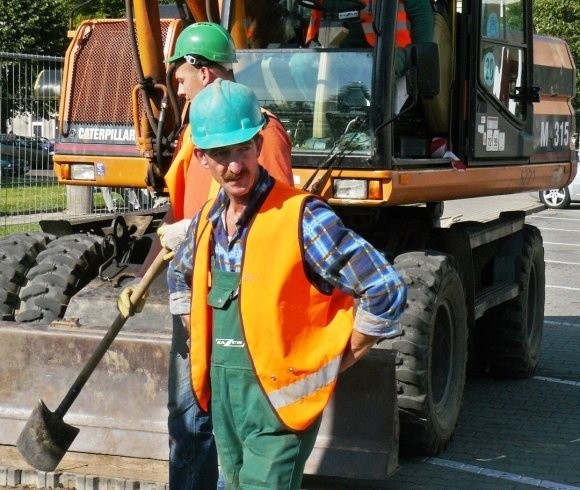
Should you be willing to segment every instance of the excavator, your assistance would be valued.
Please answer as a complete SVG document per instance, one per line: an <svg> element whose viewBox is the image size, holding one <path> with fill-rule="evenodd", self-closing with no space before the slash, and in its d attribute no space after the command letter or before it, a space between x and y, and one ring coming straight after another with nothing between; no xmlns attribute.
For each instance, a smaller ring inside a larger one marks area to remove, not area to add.
<svg viewBox="0 0 580 490"><path fill-rule="evenodd" d="M146 189L162 203L167 193L164 179L189 108L176 95L172 64L165 64L183 27L198 21L218 22L231 33L237 47L236 80L254 89L262 106L280 117L292 142L293 173L295 186L323 197L346 223L387 255L410 287L400 336L379 342L366 359L341 378L305 471L309 474L359 480L384 480L397 469L399 454L436 455L450 445L460 412L466 375L483 371L499 377L528 378L537 366L542 336L545 289L545 268L541 233L525 221L524 212L505 212L492 221L440 224L444 201L565 187L576 175L575 67L565 41L533 33L532 0L433 0L433 39L399 46L395 43L398 2L387 0L179 0L170 8L150 0L126 0L126 19L86 19L72 32L63 72L54 170L59 182L77 190L113 186ZM54 406L113 316L117 287L143 263L168 206L161 205L148 210L97 218L41 221L42 233L17 234L0 242L14 279L1 286L0 356L3 371L0 395L0 444L14 445L38 396ZM163 281L154 282L145 310L128 321L66 417L82 431L69 450L73 452L167 460L166 409L166 373L171 324Z"/></svg>

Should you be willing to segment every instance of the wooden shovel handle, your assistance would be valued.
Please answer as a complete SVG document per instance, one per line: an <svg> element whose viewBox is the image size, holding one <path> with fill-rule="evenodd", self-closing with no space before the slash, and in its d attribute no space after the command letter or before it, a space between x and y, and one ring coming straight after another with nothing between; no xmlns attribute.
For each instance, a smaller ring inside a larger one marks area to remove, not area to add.
<svg viewBox="0 0 580 490"><path fill-rule="evenodd" d="M96 367L127 320L120 312L115 319L91 356L88 360L64 398L55 412L55 416L62 418L75 400ZM154 279L165 269L168 262L173 255L167 249L163 248L158 254L131 295L131 299L133 303L137 302L145 293L149 288Z"/></svg>

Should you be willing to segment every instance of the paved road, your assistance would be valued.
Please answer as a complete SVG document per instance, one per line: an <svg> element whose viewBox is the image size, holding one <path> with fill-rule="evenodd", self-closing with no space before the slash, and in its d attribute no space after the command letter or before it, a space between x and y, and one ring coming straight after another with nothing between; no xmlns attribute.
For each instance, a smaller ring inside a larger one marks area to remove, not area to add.
<svg viewBox="0 0 580 490"><path fill-rule="evenodd" d="M381 487L352 487L348 488L415 489L521 489L532 487L567 490L580 490L580 205L567 210L543 210L529 194L506 197L498 205L497 198L482 198L446 203L444 218L451 219L460 213L463 219L479 219L486 213L491 220L499 209L524 208L531 210L526 221L540 228L544 241L546 268L546 298L544 332L540 362L535 375L527 380L499 380L488 377L467 380L462 412L454 438L448 450L436 458L400 459L400 470ZM337 485L324 486L313 484L308 489L339 489Z"/></svg>
<svg viewBox="0 0 580 490"><path fill-rule="evenodd" d="M400 459L400 470L382 486L350 486L305 482L304 488L311 490L372 489L394 490L403 489L523 489L533 487L567 490L580 490L580 206L562 211L545 210L528 193L500 198L480 198L447 203L442 221L453 222L460 214L462 219L492 219L501 210L528 209L527 222L540 228L544 239L546 266L546 299L544 335L540 362L534 377L524 380L499 380L487 377L469 379L466 387L463 408L454 438L448 450L436 458Z"/></svg>

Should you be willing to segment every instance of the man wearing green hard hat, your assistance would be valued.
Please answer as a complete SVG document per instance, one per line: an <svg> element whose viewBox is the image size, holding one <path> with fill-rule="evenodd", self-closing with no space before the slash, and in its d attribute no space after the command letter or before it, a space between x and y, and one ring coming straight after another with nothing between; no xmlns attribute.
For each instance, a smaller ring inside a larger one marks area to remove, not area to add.
<svg viewBox="0 0 580 490"><path fill-rule="evenodd" d="M225 63L232 63L237 61L235 49L232 38L228 32L218 24L207 22L199 22L186 27L177 39L173 55L166 59L165 63L174 62L188 57L197 55L208 61L220 64ZM189 59L189 63L194 64Z"/></svg>
<svg viewBox="0 0 580 490"><path fill-rule="evenodd" d="M219 80L202 90L192 102L190 120L195 156L221 187L215 199L209 200L193 218L185 238L169 265L167 274L171 313L181 316L191 335L191 382L201 411L211 411L221 470L227 488L293 490L300 489L305 464L314 446L323 411L332 394L340 372L349 368L367 353L379 339L401 333L398 320L406 303L406 286L386 257L353 231L345 227L334 211L320 198L274 180L259 162L262 146L261 128L266 123L255 95L249 88L231 81Z"/></svg>
<svg viewBox="0 0 580 490"><path fill-rule="evenodd" d="M173 329L168 380L169 482L171 490L215 490L218 478L218 465L210 413L200 411L192 392L190 380L189 333L183 326L180 316L172 315ZM232 65L237 60L234 43L229 33L217 23L199 22L188 26L180 34L176 42L174 54L164 61L173 63L178 95L190 103L201 90L219 79L234 80ZM189 124L182 130L172 164L165 177L170 196L171 208L158 232L161 244L170 250L175 249L183 239L190 220L205 202L216 194L220 186L212 180L210 172L203 168L194 153L194 148ZM283 125L272 113L260 111L265 123L261 129L263 164L275 178L292 185L293 181L291 165L291 143ZM121 290L118 302L119 309L123 314L130 315L144 305L131 305L130 298L136 282ZM159 250L152 247L151 259ZM142 270L147 270L149 256Z"/></svg>
<svg viewBox="0 0 580 490"><path fill-rule="evenodd" d="M175 63L174 75L178 85L177 94L190 102L200 91L218 78L234 81L232 64L237 61L235 49L231 35L220 25L208 22L200 22L191 25L184 29L177 39L174 55L165 61ZM211 188L211 177L197 165L189 165L190 160L195 159L192 146L187 129L183 135L183 144L176 156L165 178L170 194L175 221L187 217L191 217L208 198L208 193L200 190ZM263 129L264 142L263 159L269 171L275 178L293 185L293 179L291 165L291 143L283 125L273 114L263 110L268 122ZM183 174L186 182L196 182L194 190L183 182Z"/></svg>

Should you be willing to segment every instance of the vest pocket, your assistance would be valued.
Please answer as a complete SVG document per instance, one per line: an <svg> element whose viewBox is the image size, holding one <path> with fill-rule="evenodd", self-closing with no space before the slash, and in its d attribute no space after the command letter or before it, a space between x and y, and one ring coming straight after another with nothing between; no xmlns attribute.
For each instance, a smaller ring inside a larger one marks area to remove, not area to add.
<svg viewBox="0 0 580 490"><path fill-rule="evenodd" d="M238 288L234 289L228 288L223 288L219 286L213 286L208 294L207 299L207 304L214 308L223 310L227 309L233 299L235 299L238 295Z"/></svg>

